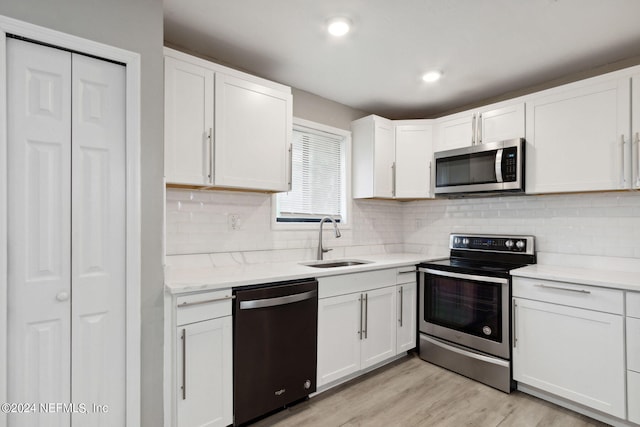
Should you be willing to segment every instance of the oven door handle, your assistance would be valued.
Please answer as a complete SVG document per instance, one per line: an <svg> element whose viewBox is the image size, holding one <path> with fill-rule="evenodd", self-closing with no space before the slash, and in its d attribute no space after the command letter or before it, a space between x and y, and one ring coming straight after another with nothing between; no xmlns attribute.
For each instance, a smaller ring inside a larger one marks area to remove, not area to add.
<svg viewBox="0 0 640 427"><path fill-rule="evenodd" d="M421 272L439 276L462 279L493 283L502 284L508 284L509 280L505 278L500 278L487 276L466 274L445 271L426 268L419 268L418 271Z"/></svg>

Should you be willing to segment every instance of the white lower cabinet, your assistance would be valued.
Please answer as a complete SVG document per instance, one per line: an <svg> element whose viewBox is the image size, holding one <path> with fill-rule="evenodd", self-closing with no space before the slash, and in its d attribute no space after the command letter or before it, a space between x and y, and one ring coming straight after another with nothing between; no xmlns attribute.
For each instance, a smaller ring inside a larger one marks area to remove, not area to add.
<svg viewBox="0 0 640 427"><path fill-rule="evenodd" d="M231 302L227 295L221 295L216 292L177 297L177 317L174 374L175 381L176 425L182 427L197 426L220 427L229 425L233 423L232 346L232 327Z"/></svg>
<svg viewBox="0 0 640 427"><path fill-rule="evenodd" d="M627 371L627 392L628 414L628 420L632 422L640 424L640 292L626 292L626 325Z"/></svg>
<svg viewBox="0 0 640 427"><path fill-rule="evenodd" d="M625 378L623 296L623 291L549 281L514 278L513 286L514 304L513 377L518 382L561 397L622 419L626 417L625 404Z"/></svg>
<svg viewBox="0 0 640 427"><path fill-rule="evenodd" d="M417 288L415 267L408 271L398 271L399 284L396 286L397 312L396 355L416 348L417 308Z"/></svg>
<svg viewBox="0 0 640 427"><path fill-rule="evenodd" d="M402 352L415 347L415 331L416 325L415 308L415 280L397 285L397 273L401 269L389 269L322 278L319 278L318 326L318 367L317 382L319 387L357 373L371 367L392 359ZM403 310L398 307L399 289L403 288ZM400 315L403 320L402 328L398 326Z"/></svg>

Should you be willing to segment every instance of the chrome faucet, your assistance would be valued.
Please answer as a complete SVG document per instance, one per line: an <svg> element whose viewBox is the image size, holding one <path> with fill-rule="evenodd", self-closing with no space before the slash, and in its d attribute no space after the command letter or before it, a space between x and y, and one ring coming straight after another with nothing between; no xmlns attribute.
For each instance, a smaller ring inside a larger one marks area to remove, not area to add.
<svg viewBox="0 0 640 427"><path fill-rule="evenodd" d="M324 253L329 251L333 249L324 249L322 243L323 223L327 221L331 221L333 223L335 232L335 237L338 238L342 236L338 228L337 222L331 217L327 216L320 219L319 238L317 256L317 260L323 260L323 253Z"/></svg>

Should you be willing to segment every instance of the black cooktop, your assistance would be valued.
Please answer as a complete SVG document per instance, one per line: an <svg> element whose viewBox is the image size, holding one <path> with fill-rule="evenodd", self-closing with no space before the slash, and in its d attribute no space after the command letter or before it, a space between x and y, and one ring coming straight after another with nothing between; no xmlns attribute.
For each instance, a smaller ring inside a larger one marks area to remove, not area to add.
<svg viewBox="0 0 640 427"><path fill-rule="evenodd" d="M536 263L534 240L533 236L480 235L473 234L450 234L450 259L421 263L420 267L460 273L496 277L509 277L509 271L517 268Z"/></svg>

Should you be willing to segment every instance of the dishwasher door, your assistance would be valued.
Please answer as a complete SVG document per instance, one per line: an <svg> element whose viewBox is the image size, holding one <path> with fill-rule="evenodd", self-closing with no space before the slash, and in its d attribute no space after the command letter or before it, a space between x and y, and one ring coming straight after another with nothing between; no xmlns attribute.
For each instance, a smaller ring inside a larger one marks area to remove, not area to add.
<svg viewBox="0 0 640 427"><path fill-rule="evenodd" d="M277 283L235 291L234 320L234 425L239 425L304 398L316 390L317 340L317 282L314 278L301 281Z"/></svg>

